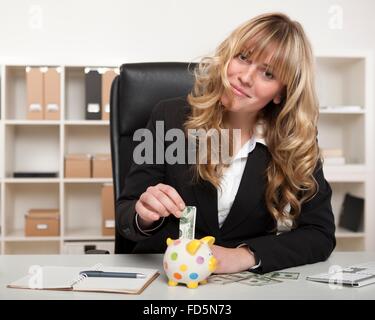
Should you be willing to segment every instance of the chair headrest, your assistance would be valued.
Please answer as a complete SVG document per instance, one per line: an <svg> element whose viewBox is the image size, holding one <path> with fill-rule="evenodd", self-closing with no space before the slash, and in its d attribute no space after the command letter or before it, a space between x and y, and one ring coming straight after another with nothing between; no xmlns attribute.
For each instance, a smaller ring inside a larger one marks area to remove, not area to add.
<svg viewBox="0 0 375 320"><path fill-rule="evenodd" d="M132 136L137 129L145 127L154 106L161 100L182 96L186 96L191 91L194 81L194 76L193 72L195 64L175 62L162 62L158 63L144 63L122 64L120 74L118 81L117 118L121 136Z"/></svg>

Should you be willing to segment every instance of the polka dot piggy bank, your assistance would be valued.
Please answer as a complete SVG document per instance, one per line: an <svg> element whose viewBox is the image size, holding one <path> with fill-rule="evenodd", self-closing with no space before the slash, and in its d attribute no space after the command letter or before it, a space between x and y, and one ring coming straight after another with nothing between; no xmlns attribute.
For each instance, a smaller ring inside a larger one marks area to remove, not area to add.
<svg viewBox="0 0 375 320"><path fill-rule="evenodd" d="M165 253L163 263L166 274L168 278L168 285L175 286L179 283L183 283L187 285L188 288L197 288L199 283L206 283L209 275L216 270L217 260L213 255L210 248L216 239L210 235L199 240L195 239L185 239L183 238L174 240L168 237L167 242L168 247Z"/></svg>

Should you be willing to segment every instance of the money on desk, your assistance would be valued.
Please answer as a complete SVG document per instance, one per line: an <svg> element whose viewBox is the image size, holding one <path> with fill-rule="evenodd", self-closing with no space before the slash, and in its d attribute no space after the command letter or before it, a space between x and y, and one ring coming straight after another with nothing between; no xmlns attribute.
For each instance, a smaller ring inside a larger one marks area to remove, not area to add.
<svg viewBox="0 0 375 320"><path fill-rule="evenodd" d="M249 277L253 276L253 274L249 272L238 272L240 273L222 274L217 274L211 275L208 279L208 283L223 284L223 285L227 284L244 280L248 278Z"/></svg>
<svg viewBox="0 0 375 320"><path fill-rule="evenodd" d="M299 273L295 272L272 272L265 274L257 274L247 271L242 272L229 274L217 274L211 275L208 279L208 283L225 285L232 283L237 283L246 285L251 286L261 286L273 284L282 283L281 279L284 280L295 280L299 278Z"/></svg>
<svg viewBox="0 0 375 320"><path fill-rule="evenodd" d="M242 273L225 274L211 275L208 279L208 283L226 285L226 284L237 283L250 286L263 286L273 284L281 283L282 281L275 279L270 278L263 275L256 274L249 272L240 272Z"/></svg>
<svg viewBox="0 0 375 320"><path fill-rule="evenodd" d="M254 274L254 275L238 282L238 283L250 286L263 286L272 284L283 283L281 282L283 281L268 277L258 274Z"/></svg>
<svg viewBox="0 0 375 320"><path fill-rule="evenodd" d="M283 279L287 280L288 279L293 280L297 280L299 277L299 273L297 272L272 272L264 275L266 276L275 279Z"/></svg>
<svg viewBox="0 0 375 320"><path fill-rule="evenodd" d="M196 213L196 207L194 206L186 206L182 213L179 224L179 238L192 239L196 238L195 237L195 233Z"/></svg>

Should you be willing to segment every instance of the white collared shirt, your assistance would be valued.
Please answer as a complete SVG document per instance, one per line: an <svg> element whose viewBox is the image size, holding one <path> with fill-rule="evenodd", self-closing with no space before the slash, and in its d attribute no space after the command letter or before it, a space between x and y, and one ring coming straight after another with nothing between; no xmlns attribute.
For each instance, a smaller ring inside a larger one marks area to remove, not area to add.
<svg viewBox="0 0 375 320"><path fill-rule="evenodd" d="M252 152L256 148L256 143L260 143L266 146L265 140L254 133L251 139L246 142L237 153L231 163L226 169L223 174L220 185L222 190L218 189L218 217L219 227L221 228L230 211L239 188L240 184L247 160L248 154Z"/></svg>

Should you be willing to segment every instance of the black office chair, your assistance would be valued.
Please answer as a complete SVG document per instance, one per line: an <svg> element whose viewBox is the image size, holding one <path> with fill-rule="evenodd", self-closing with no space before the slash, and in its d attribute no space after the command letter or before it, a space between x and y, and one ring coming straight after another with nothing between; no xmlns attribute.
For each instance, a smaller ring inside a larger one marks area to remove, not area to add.
<svg viewBox="0 0 375 320"><path fill-rule="evenodd" d="M129 170L132 163L133 151L136 145L133 141L133 134L137 129L144 128L147 123L153 107L161 100L181 96L186 96L191 90L194 82L193 71L196 64L164 62L162 63L143 63L125 64L121 66L120 75L115 78L112 84L110 102L110 125L111 147L114 193L115 201L117 200L126 183L125 178ZM133 241L123 238L116 228L115 235L115 253L131 253L135 245ZM118 212L115 213L117 219Z"/></svg>

